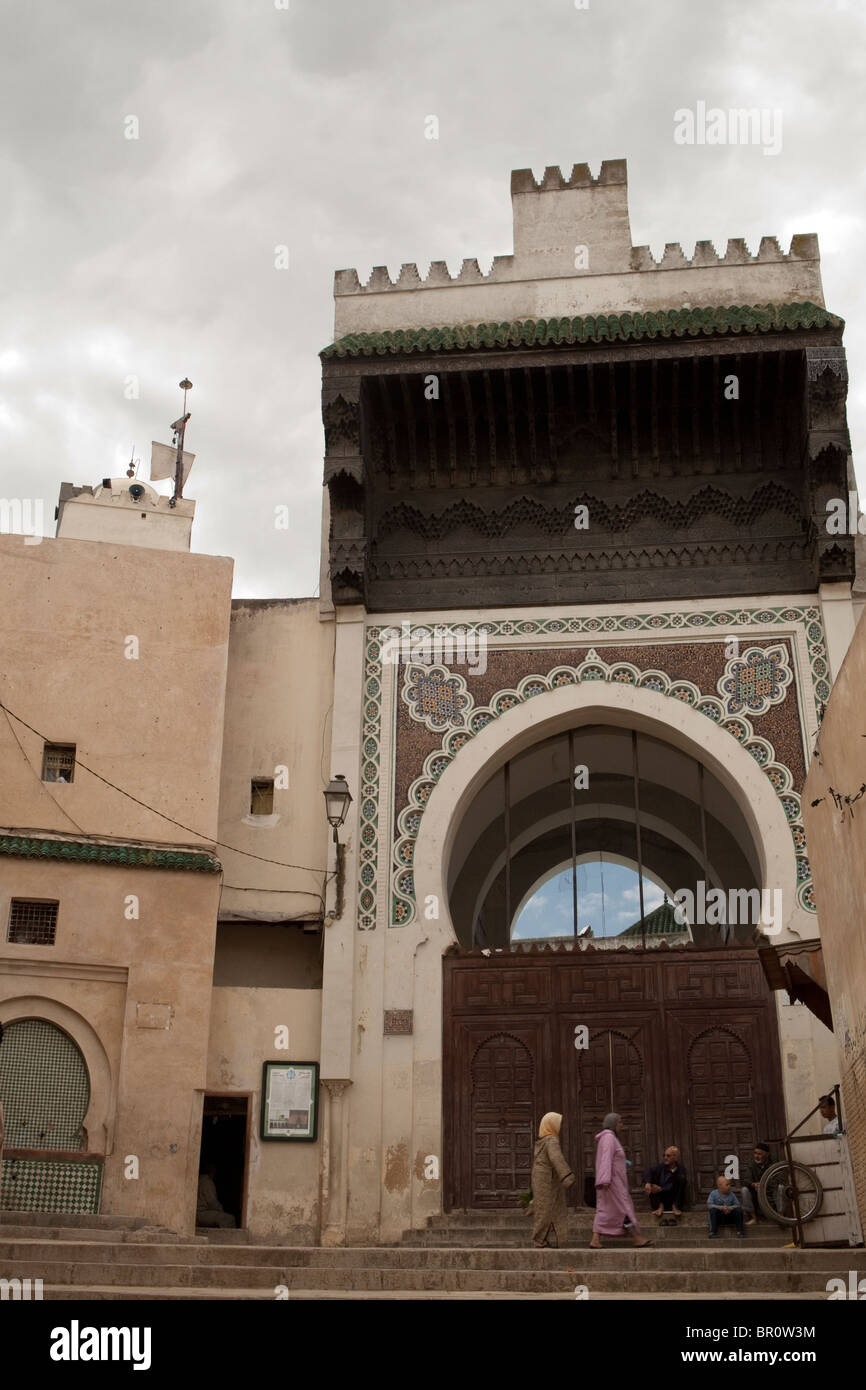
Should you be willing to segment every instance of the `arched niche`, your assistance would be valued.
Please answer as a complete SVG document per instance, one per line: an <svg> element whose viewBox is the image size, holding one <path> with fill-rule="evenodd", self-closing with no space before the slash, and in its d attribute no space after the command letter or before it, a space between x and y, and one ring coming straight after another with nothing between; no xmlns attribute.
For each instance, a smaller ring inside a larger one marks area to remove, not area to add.
<svg viewBox="0 0 866 1390"><path fill-rule="evenodd" d="M86 1148L88 1152L107 1154L111 1151L113 1136L113 1084L109 1059L98 1034L85 1018L67 1005L44 996L26 995L0 1001L0 1022L4 1027L19 1020L40 1019L54 1024L69 1036L81 1052L88 1071L90 1086L90 1100L83 1122L87 1139Z"/></svg>

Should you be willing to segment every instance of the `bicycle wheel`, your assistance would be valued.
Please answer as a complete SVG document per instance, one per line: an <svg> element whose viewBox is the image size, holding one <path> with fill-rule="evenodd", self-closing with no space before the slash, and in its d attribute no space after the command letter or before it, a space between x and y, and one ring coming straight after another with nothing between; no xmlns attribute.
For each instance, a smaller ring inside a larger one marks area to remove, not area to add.
<svg viewBox="0 0 866 1390"><path fill-rule="evenodd" d="M801 1220L805 1222L813 1218L820 1209L823 1196L823 1190L817 1174L803 1163L782 1160L771 1165L761 1179L758 1189L758 1199L761 1210L769 1218L785 1226L794 1226L797 1219L794 1206L795 1192Z"/></svg>

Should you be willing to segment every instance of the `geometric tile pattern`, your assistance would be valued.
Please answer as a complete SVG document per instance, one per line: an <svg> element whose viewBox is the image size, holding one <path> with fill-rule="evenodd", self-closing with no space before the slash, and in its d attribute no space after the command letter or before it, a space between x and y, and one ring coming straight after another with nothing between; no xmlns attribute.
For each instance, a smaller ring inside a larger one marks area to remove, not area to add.
<svg viewBox="0 0 866 1390"><path fill-rule="evenodd" d="M86 1147L82 1123L89 1105L90 1089L87 1069L81 1052L70 1037L52 1023L32 1018L12 1022L6 1027L0 1049L0 1101L3 1105L6 1133L5 1146L15 1149L82 1149Z"/></svg>
<svg viewBox="0 0 866 1390"><path fill-rule="evenodd" d="M18 1211L39 1211L81 1214L98 1213L102 1170L101 1162L77 1162L48 1159L26 1159L6 1158L3 1163L2 1184L0 1188L0 1209Z"/></svg>
<svg viewBox="0 0 866 1390"><path fill-rule="evenodd" d="M744 713L754 717L764 714L771 706L781 703L793 678L785 646L763 648L751 647L738 656L729 660L717 687L726 704L727 712L732 715Z"/></svg>
<svg viewBox="0 0 866 1390"><path fill-rule="evenodd" d="M487 706L469 709L461 727L446 734L439 749L435 749L426 757L420 774L409 787L407 804L396 820L398 833L393 850L391 926L405 926L415 918L413 863L414 848L426 803L434 786L459 750L477 733L508 710L545 691L589 681L605 681L652 690L693 707L736 739L761 767L779 797L792 828L802 829L800 799L793 789L793 778L789 769L777 760L774 748L766 738L756 736L750 721L744 715L729 716L720 698L705 694L689 680L672 678L663 671L654 669L641 670L635 663L618 660L610 664L592 648L577 666L557 666L545 674L525 676L514 689L497 691ZM810 870L804 853L797 853L798 895L801 904L812 912Z"/></svg>
<svg viewBox="0 0 866 1390"><path fill-rule="evenodd" d="M712 611L608 612L601 616L517 618L461 624L478 639L519 638L529 647L533 638L579 639L594 635L609 637L619 634L652 633L671 641L687 640L691 631L735 635L738 628L752 626L796 628L804 635L816 706L820 713L830 694L829 668L820 611L815 605L766 607L733 605ZM381 847L390 859L390 835L384 822L380 833L380 775L383 737L393 737L393 729L383 730L381 692L382 650L399 633L391 626L370 626L367 631L362 737L362 794L359 825L360 846L358 930L375 930L379 905L376 892ZM513 703L545 688L544 677L521 681L522 691L498 692L484 711L459 711L466 726L452 725L444 736L441 749L425 761L424 775L413 784L413 804L402 811L399 858L393 881L394 895L389 920L395 927L413 919L415 908L411 859L424 808L436 781L469 738ZM701 698L702 712L715 719L752 754L771 779L790 825L797 855L800 906L815 912L799 799L791 787L790 774L776 760L768 741L756 737L746 714L731 716L720 700ZM687 682L677 681L678 690L665 692L690 702ZM775 667L766 699L778 687L780 668ZM607 678L599 670L586 670L587 679Z"/></svg>
<svg viewBox="0 0 866 1390"><path fill-rule="evenodd" d="M467 692L466 683L462 676L453 674L444 666L434 666L408 665L405 671L402 696L414 719L424 723L431 732L439 732L451 727L463 727L464 713L471 705L471 697Z"/></svg>

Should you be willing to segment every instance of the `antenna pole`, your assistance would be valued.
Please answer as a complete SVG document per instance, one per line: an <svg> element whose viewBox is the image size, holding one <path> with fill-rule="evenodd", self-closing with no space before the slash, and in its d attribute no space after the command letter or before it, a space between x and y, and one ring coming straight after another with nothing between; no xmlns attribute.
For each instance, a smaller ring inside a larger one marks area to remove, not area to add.
<svg viewBox="0 0 866 1390"><path fill-rule="evenodd" d="M183 449L186 424L190 417L190 413L186 411L186 399L188 390L192 389L192 382L185 378L178 384L184 393L183 404L184 414L172 426L175 436L177 448L175 478L175 489L169 505L175 508L177 501L183 497Z"/></svg>

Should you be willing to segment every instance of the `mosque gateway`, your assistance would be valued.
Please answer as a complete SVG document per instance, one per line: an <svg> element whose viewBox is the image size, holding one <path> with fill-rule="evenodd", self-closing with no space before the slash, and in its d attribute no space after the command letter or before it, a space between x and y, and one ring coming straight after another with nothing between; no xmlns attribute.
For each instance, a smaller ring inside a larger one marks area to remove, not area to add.
<svg viewBox="0 0 866 1390"><path fill-rule="evenodd" d="M171 501L129 478L62 487L56 539L0 535L0 568L23 633L6 643L9 708L0 723L1 826L0 1083L5 1115L2 1207L149 1222L186 1236L213 1227L288 1246L380 1246L439 1223L496 1220L528 1190L541 1117L562 1114L560 1143L579 1180L569 1203L580 1207L604 1117L616 1112L641 1202L643 1170L676 1145L700 1210L726 1164L746 1163L761 1138L776 1149L840 1076L804 815L804 789L823 715L864 602L855 575L856 526L825 523L854 487L847 427L843 321L825 306L815 236L694 248L632 246L624 160L600 167L512 173L513 252L459 269L336 271L334 341L321 352L325 463L320 596L231 601L231 561L188 552L195 503L183 497L194 417Z"/></svg>

